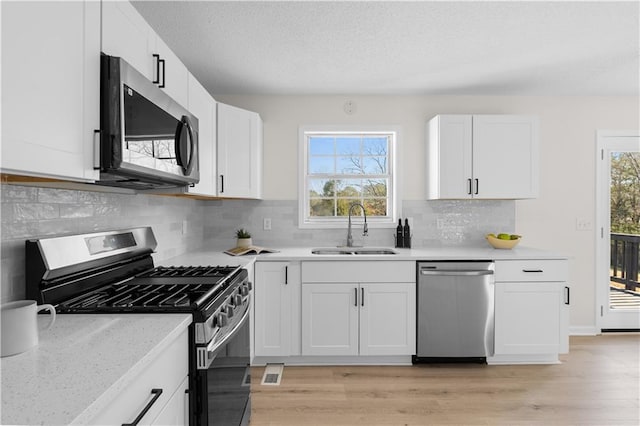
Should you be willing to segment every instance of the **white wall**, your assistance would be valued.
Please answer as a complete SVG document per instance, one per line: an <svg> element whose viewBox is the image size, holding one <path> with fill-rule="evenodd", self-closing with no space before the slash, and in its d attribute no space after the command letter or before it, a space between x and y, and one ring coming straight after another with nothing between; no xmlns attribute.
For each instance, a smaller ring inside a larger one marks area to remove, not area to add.
<svg viewBox="0 0 640 426"><path fill-rule="evenodd" d="M400 96L218 96L216 100L259 112L264 122L264 198L270 200L295 200L297 196L297 162L298 126L302 124L395 124L401 126L403 133L400 161L403 200L422 200L424 192L424 131L426 120L439 113L511 113L534 114L540 116L540 198L516 202L516 231L524 236L524 245L561 251L570 257L572 297L571 324L574 329L595 327L595 231L576 231L576 217L585 217L595 223L595 141L596 129L640 129L638 97L520 97ZM357 108L354 115L346 115L342 105L348 100L355 101Z"/></svg>

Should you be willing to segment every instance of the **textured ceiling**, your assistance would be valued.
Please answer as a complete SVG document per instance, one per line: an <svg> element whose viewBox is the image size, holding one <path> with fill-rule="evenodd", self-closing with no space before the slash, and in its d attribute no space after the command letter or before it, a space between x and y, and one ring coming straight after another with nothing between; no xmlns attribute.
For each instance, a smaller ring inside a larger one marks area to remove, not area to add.
<svg viewBox="0 0 640 426"><path fill-rule="evenodd" d="M348 2L304 1L133 1L134 5L205 87L213 94L379 94L486 95L639 95L640 43L638 1L614 2L608 1L532 2L362 1Z"/></svg>

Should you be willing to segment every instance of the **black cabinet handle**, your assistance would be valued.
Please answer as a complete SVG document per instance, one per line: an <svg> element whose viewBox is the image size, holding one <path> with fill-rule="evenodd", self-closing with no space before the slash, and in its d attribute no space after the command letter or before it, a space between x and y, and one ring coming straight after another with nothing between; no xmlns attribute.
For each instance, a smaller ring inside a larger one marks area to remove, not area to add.
<svg viewBox="0 0 640 426"><path fill-rule="evenodd" d="M475 181L475 185L476 189L475 191L475 195L478 195L479 191L479 179L476 178Z"/></svg>
<svg viewBox="0 0 640 426"><path fill-rule="evenodd" d="M357 290L359 289L355 288L354 289L355 301L354 306L358 307L358 294Z"/></svg>
<svg viewBox="0 0 640 426"><path fill-rule="evenodd" d="M146 414L161 395L163 391L162 389L155 388L151 390L151 394L155 395L144 408L132 423L125 423L121 426L136 426L142 419Z"/></svg>
<svg viewBox="0 0 640 426"><path fill-rule="evenodd" d="M156 64L156 70L155 79L151 83L158 84L160 83L160 58L158 54L154 54L152 55L155 60Z"/></svg>
<svg viewBox="0 0 640 426"><path fill-rule="evenodd" d="M541 269L523 269L522 271L526 273L542 273L545 272Z"/></svg>
<svg viewBox="0 0 640 426"><path fill-rule="evenodd" d="M224 191L224 175L220 175L221 183L221 188L220 192L223 193Z"/></svg>
<svg viewBox="0 0 640 426"><path fill-rule="evenodd" d="M565 286L565 305L570 305L570 288L567 286Z"/></svg>
<svg viewBox="0 0 640 426"><path fill-rule="evenodd" d="M468 194L471 195L472 193L472 179L468 178L470 179L466 179L468 180Z"/></svg>
<svg viewBox="0 0 640 426"><path fill-rule="evenodd" d="M364 287L362 287L361 290L361 306L364 306Z"/></svg>
<svg viewBox="0 0 640 426"><path fill-rule="evenodd" d="M165 70L165 60L160 58L158 62L161 64L162 72L162 83L160 84L159 85L160 88L165 88L165 81L166 77Z"/></svg>
<svg viewBox="0 0 640 426"><path fill-rule="evenodd" d="M288 266L285 266L285 285L289 284L288 283Z"/></svg>

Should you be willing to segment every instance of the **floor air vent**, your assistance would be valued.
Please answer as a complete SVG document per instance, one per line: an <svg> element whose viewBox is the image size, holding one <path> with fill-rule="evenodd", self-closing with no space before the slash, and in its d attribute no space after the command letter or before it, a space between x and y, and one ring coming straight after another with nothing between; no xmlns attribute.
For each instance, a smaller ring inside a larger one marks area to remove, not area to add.
<svg viewBox="0 0 640 426"><path fill-rule="evenodd" d="M261 385L280 385L282 375L284 366L283 364L267 364L262 378Z"/></svg>

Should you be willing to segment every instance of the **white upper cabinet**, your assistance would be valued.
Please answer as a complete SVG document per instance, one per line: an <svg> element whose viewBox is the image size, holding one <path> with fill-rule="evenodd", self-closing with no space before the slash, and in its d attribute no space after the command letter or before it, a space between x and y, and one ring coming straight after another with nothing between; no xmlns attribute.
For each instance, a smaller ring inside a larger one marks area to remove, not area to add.
<svg viewBox="0 0 640 426"><path fill-rule="evenodd" d="M159 37L134 7L128 1L102 1L102 52L112 56L117 56L122 58L150 80L165 90L165 92L182 106L186 107L188 102L188 70L178 58Z"/></svg>
<svg viewBox="0 0 640 426"><path fill-rule="evenodd" d="M262 121L259 114L218 102L217 106L218 156L218 195L222 197L260 199L262 182Z"/></svg>
<svg viewBox="0 0 640 426"><path fill-rule="evenodd" d="M191 74L189 77L189 85L188 110L198 118L198 128L199 165L200 181L193 187L187 187L187 192L190 194L214 197L217 195L216 180L216 122L215 101L206 90Z"/></svg>
<svg viewBox="0 0 640 426"><path fill-rule="evenodd" d="M1 166L2 172L15 174L81 181L94 181L99 173L93 169L95 132L99 127L99 94L100 4L92 1L80 2L2 2L2 145Z"/></svg>
<svg viewBox="0 0 640 426"><path fill-rule="evenodd" d="M519 115L438 115L429 121L427 128L427 144L426 199L523 199L538 197L538 121L536 117Z"/></svg>

